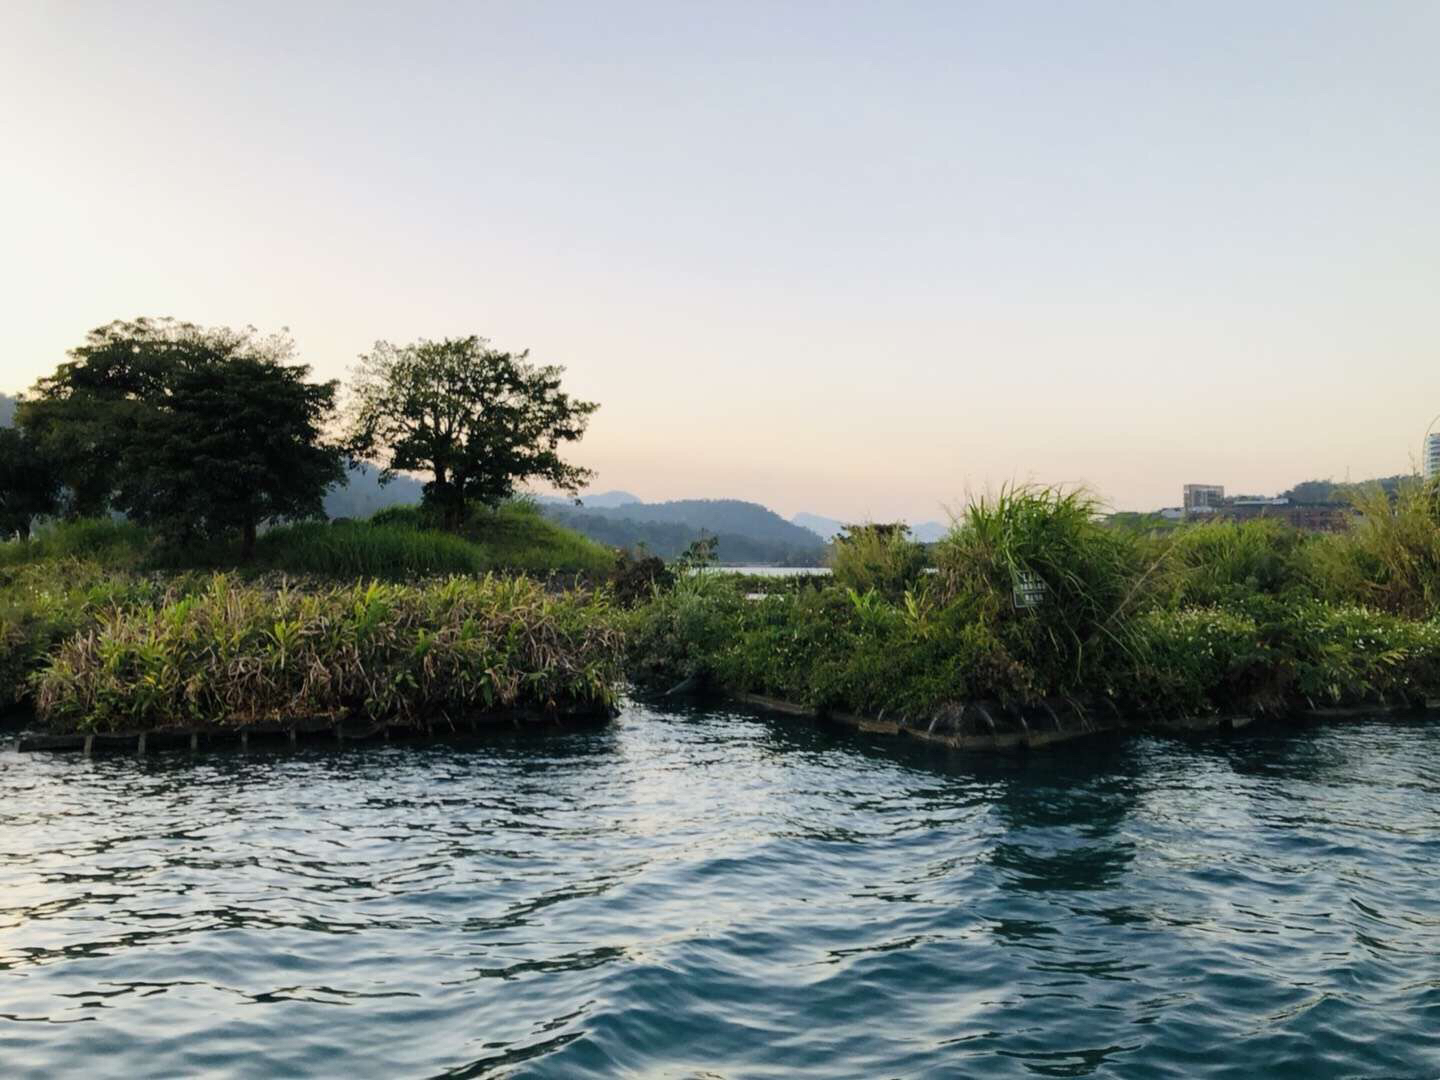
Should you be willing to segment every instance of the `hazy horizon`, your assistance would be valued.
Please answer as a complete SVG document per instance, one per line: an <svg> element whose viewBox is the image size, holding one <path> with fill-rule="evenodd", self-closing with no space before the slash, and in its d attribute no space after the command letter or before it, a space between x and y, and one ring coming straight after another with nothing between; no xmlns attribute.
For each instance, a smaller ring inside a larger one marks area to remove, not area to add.
<svg viewBox="0 0 1440 1080"><path fill-rule="evenodd" d="M1436 298L1440 267L1437 5L1289 3L1263 5L1007 4L681 8L671 5L95 5L11 3L0 51L8 317L0 391L23 392L96 325L141 314L290 332L317 378L340 378L371 343L474 333L568 369L567 388L602 405L573 459L598 471L594 490L625 489L645 498L734 497L844 519L944 519L944 507L1010 480L1088 484L1118 510L1175 505L1186 481L1266 494L1307 479L1406 472L1440 403Z"/></svg>

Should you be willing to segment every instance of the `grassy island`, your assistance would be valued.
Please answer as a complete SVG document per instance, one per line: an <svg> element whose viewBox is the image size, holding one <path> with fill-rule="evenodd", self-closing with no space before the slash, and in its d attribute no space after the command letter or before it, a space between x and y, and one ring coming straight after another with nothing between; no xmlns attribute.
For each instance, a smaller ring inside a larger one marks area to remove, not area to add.
<svg viewBox="0 0 1440 1080"><path fill-rule="evenodd" d="M1363 498L1347 534L1309 536L1272 521L1206 523L1154 534L1103 524L1085 493L1022 487L973 503L946 539L926 550L896 528L857 527L835 545L832 576L753 580L606 551L544 522L523 504L505 507L457 534L432 529L416 507L385 511L369 522L288 526L260 536L254 565L241 572L173 566L173 557L140 527L114 522L66 523L0 550L0 689L8 703L26 699L53 730L102 732L279 724L349 718L405 725L509 709L554 713L610 708L625 684L766 695L822 713L845 714L916 728L959 731L1012 718L1061 722L1061 716L1176 720L1335 706L1417 706L1440 695L1440 527L1435 490L1417 484ZM507 543L524 549L504 574L490 572ZM537 567L572 578L544 584L523 571Z"/></svg>
<svg viewBox="0 0 1440 1080"><path fill-rule="evenodd" d="M858 528L836 545L833 579L801 579L756 598L750 587L714 574L691 578L631 612L628 639L629 671L640 682L661 686L686 681L778 698L820 711L889 718L903 725L954 727L972 704L971 717L988 725L1001 713L1045 722L1061 713L1177 719L1345 705L1418 705L1440 693L1440 525L1434 488L1414 483L1392 499L1377 491L1361 498L1349 533L1310 536L1273 521L1204 523L1156 534L1102 525L1095 502L1083 493L1022 486L973 503L946 538L927 552L898 529Z"/></svg>
<svg viewBox="0 0 1440 1080"><path fill-rule="evenodd" d="M0 536L0 629L0 707L30 707L57 732L224 731L347 722L405 728L516 709L549 715L610 708L625 685L764 696L789 708L962 739L1000 731L1125 726L1342 706L1418 706L1440 694L1440 486L1418 480L1358 492L1346 532L1312 536L1271 519L1158 528L1135 516L1107 521L1086 492L1021 485L972 502L937 544L919 545L902 525L851 525L832 544L832 576L746 580L709 572L716 537L702 537L676 563L606 548L546 518L518 492L532 480L575 494L594 476L560 456L599 407L562 389L562 370L471 337L375 345L342 398L338 382L313 382L288 337L143 318L97 328L15 406L15 428L0 428ZM421 504L391 506L364 520L325 520L325 499L354 468L419 486Z"/></svg>
<svg viewBox="0 0 1440 1080"><path fill-rule="evenodd" d="M190 554L199 567L177 567L178 553L161 546L141 527L106 520L66 523L0 550L0 705L27 700L56 731L106 731L195 726L233 727L354 717L405 725L508 708L553 713L608 709L621 683L621 636L603 591L564 588L518 572L537 569L553 579L592 576L613 563L613 553L546 522L526 504L511 504L454 534L428 529L416 507L382 512L378 521L286 526L260 537L255 562L240 571L214 572L223 549Z"/></svg>

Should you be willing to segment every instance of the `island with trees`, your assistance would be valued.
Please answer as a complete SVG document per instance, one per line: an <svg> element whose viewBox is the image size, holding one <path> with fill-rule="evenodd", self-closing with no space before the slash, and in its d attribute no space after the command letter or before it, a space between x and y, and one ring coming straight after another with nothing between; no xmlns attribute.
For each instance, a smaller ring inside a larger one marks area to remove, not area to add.
<svg viewBox="0 0 1440 1080"><path fill-rule="evenodd" d="M1033 745L1103 729L1212 726L1340 708L1420 708L1440 692L1440 488L1415 476L1342 492L1354 509L1344 532L1314 536L1269 519L1156 526L1142 518L1109 517L1085 491L1022 486L973 500L936 544L919 544L903 525L852 524L828 545L754 504L725 500L585 508L523 495L533 481L579 497L592 476L566 458L598 407L565 391L562 368L495 348L481 336L374 345L348 385L313 380L287 336L144 318L98 327L17 402L0 439L0 631L0 708L28 710L52 733L430 730L494 719L609 716L623 692L717 693L965 747ZM751 537L778 561L829 562L829 576L755 580L715 572L716 554ZM327 502L367 511L326 517ZM351 477L359 482L350 504L337 503Z"/></svg>

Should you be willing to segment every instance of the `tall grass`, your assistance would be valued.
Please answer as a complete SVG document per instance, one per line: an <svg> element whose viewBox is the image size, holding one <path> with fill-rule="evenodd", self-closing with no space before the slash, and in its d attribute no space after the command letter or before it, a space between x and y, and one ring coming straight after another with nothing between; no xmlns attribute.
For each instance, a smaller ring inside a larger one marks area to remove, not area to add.
<svg viewBox="0 0 1440 1080"><path fill-rule="evenodd" d="M616 562L616 552L579 533L548 520L533 500L519 498L508 501L495 510L480 508L470 515L461 530L462 535L483 549L492 568L511 569L533 574L562 573L605 574L612 570Z"/></svg>
<svg viewBox="0 0 1440 1080"><path fill-rule="evenodd" d="M833 541L829 561L835 583L861 594L873 592L897 600L916 585L927 564L924 546L910 538L908 527L902 523L890 524L867 524L850 526Z"/></svg>
<svg viewBox="0 0 1440 1080"><path fill-rule="evenodd" d="M1205 606L1236 601L1255 594L1276 595L1308 588L1310 577L1306 551L1313 538L1276 519L1261 518L1241 523L1221 521L1192 524L1143 542L1160 569L1151 582L1157 601L1167 607Z"/></svg>
<svg viewBox="0 0 1440 1080"><path fill-rule="evenodd" d="M139 564L151 542L149 532L133 523L102 518L52 522L40 527L29 539L0 541L0 566L12 566L66 558L90 560L110 566L133 566Z"/></svg>
<svg viewBox="0 0 1440 1080"><path fill-rule="evenodd" d="M1411 617L1424 618L1440 613L1440 481L1425 482L1414 478L1401 482L1393 497L1377 485L1351 495L1358 517L1346 534L1316 544L1310 561L1312 576L1320 590L1329 597L1362 603Z"/></svg>
<svg viewBox="0 0 1440 1080"><path fill-rule="evenodd" d="M616 553L577 533L546 520L533 504L516 499L495 510L477 509L466 521L458 534L438 530L430 513L417 506L395 506L380 511L368 521L287 526L268 531L257 546L257 561L266 568L331 577L379 577L395 581L436 574L472 574L500 570L540 575L560 573L600 575L615 567Z"/></svg>
<svg viewBox="0 0 1440 1080"><path fill-rule="evenodd" d="M492 565L485 552L466 540L447 533L418 530L398 525L377 525L367 522L349 522L332 524L305 523L274 528L259 538L256 550L256 565L289 573L333 577L401 579L450 574L475 574L485 572Z"/></svg>
<svg viewBox="0 0 1440 1080"><path fill-rule="evenodd" d="M622 639L603 596L572 593L553 595L528 578L455 579L414 587L373 583L303 592L242 584L218 574L193 594L107 610L54 651L36 680L36 709L58 730L102 731L204 724L229 726L354 718L413 724L517 707L546 710L609 707L619 684Z"/></svg>
<svg viewBox="0 0 1440 1080"><path fill-rule="evenodd" d="M1132 534L1106 528L1099 522L1100 504L1088 491L1018 484L972 501L934 551L946 605L963 605L976 621L992 627L1017 659L1043 670L1042 682L1060 687L1078 682L1086 668L1117 648L1123 649L1122 619L1137 606L1147 574ZM1033 583L1042 586L1037 605L1030 609L1019 605L1017 594Z"/></svg>

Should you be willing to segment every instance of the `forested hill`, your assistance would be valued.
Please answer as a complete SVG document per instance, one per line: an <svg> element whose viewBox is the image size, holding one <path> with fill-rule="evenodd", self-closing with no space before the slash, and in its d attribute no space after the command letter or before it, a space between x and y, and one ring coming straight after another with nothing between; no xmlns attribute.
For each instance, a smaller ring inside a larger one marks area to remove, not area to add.
<svg viewBox="0 0 1440 1080"><path fill-rule="evenodd" d="M546 505L544 511L548 517L607 545L632 548L643 543L651 552L668 558L678 554L703 533L718 537L718 556L723 563L774 563L796 565L817 565L823 560L825 546L816 534L787 521L760 504L730 499L696 500L655 503L632 503L611 508Z"/></svg>

